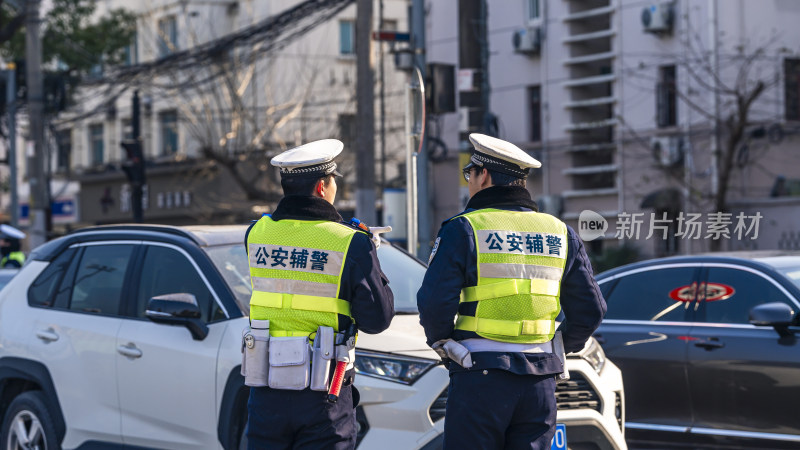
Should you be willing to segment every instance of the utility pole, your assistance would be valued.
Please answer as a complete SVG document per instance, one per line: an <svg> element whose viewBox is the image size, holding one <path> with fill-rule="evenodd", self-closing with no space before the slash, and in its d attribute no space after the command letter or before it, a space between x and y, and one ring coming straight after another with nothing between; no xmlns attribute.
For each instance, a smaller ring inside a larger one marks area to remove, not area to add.
<svg viewBox="0 0 800 450"><path fill-rule="evenodd" d="M419 154L417 158L418 184L417 192L419 200L418 222L419 244L416 255L426 261L433 243L432 216L432 208L433 198L429 191L429 168L426 139L423 133ZM425 18L425 9L424 0L412 0L411 43L414 53L415 66L419 69L423 80L425 79L427 70L426 61ZM407 187L407 193L412 192ZM428 127L423 125L424 129Z"/></svg>
<svg viewBox="0 0 800 450"><path fill-rule="evenodd" d="M44 120L43 89L41 63L42 52L40 34L40 21L39 12L41 0L28 0L26 4L26 77L28 110L30 125L30 136L33 146L33 155L28 157L28 181L30 188L30 195L29 210L31 227L30 231L30 247L35 248L47 241L50 204L48 192L49 184L45 174L44 159Z"/></svg>
<svg viewBox="0 0 800 450"><path fill-rule="evenodd" d="M17 181L16 126L16 99L17 95L16 80L16 68L14 63L9 63L4 72L6 75L6 107L8 119L8 152L7 159L10 171L10 178L9 182L11 202L11 214L10 212L11 224L14 227L18 227L19 213Z"/></svg>
<svg viewBox="0 0 800 450"><path fill-rule="evenodd" d="M373 0L358 0L355 37L357 74L356 87L356 136L356 169L357 175L356 198L356 216L363 222L369 225L377 225L375 179L375 135L374 90L374 76L371 58Z"/></svg>
<svg viewBox="0 0 800 450"><path fill-rule="evenodd" d="M379 50L379 72L380 94L379 98L380 110L380 132L381 176L380 180L381 194L383 200L383 193L386 187L386 120L385 97L384 43L380 40L378 44ZM379 0L379 20L378 31L384 31L384 0ZM383 211L386 209L385 203L383 203Z"/></svg>
<svg viewBox="0 0 800 450"><path fill-rule="evenodd" d="M460 114L466 116L466 120L461 122L466 124L466 128L459 130L459 137L461 156L460 160L464 162L471 150L472 146L469 140L469 134L475 132L484 132L487 124L488 104L487 69L484 65L488 60L488 51L486 31L486 6L484 0L459 0L458 19L459 43L459 77L469 80L469 86L465 89L459 91ZM466 187L462 187L461 198L467 199Z"/></svg>
<svg viewBox="0 0 800 450"><path fill-rule="evenodd" d="M719 133L720 125L720 102L718 76L719 78L718 65L718 35L717 4L717 0L708 0L709 16L709 43L711 55L711 61L712 81L713 89L711 93L712 97L713 115L713 127L711 139L711 194L715 199L719 191L719 157L720 151L719 142L720 138Z"/></svg>

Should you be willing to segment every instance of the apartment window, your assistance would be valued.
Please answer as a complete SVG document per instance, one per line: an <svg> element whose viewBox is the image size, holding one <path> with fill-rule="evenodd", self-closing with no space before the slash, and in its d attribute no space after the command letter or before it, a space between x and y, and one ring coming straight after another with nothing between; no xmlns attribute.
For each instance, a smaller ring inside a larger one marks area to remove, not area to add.
<svg viewBox="0 0 800 450"><path fill-rule="evenodd" d="M175 16L168 16L158 20L158 31L159 35L158 37L159 57L163 57L172 53L178 49L177 42L178 38L177 33L177 24Z"/></svg>
<svg viewBox="0 0 800 450"><path fill-rule="evenodd" d="M534 22L539 22L541 19L541 0L528 0L527 3L527 12L526 10L528 21L529 23Z"/></svg>
<svg viewBox="0 0 800 450"><path fill-rule="evenodd" d="M103 163L104 159L104 130L102 124L95 124L89 126L89 136L91 155L91 165L99 165Z"/></svg>
<svg viewBox="0 0 800 450"><path fill-rule="evenodd" d="M785 59L784 64L785 90L785 116L786 120L800 120L800 59Z"/></svg>
<svg viewBox="0 0 800 450"><path fill-rule="evenodd" d="M122 140L133 140L133 125L131 119L124 119L121 121L122 131Z"/></svg>
<svg viewBox="0 0 800 450"><path fill-rule="evenodd" d="M380 30L389 31L398 31L398 24L397 20L391 19L384 19L383 21L383 25Z"/></svg>
<svg viewBox="0 0 800 450"><path fill-rule="evenodd" d="M540 86L528 86L528 100L529 117L530 119L529 124L530 130L529 135L531 142L536 142L541 141L541 91Z"/></svg>
<svg viewBox="0 0 800 450"><path fill-rule="evenodd" d="M669 66L663 66L659 68L659 79L656 90L657 122L658 127L668 127L677 125L677 99L676 76L676 68L673 64Z"/></svg>
<svg viewBox="0 0 800 450"><path fill-rule="evenodd" d="M59 130L56 132L57 154L57 158L56 162L58 171L68 171L70 166L71 146L71 130Z"/></svg>
<svg viewBox="0 0 800 450"><path fill-rule="evenodd" d="M136 33L135 33L130 44L124 48L124 60L126 66L134 65L139 63L138 56L138 37Z"/></svg>
<svg viewBox="0 0 800 450"><path fill-rule="evenodd" d="M173 111L165 111L160 114L161 140L161 155L172 155L176 153L178 149L178 139L177 116L177 112Z"/></svg>
<svg viewBox="0 0 800 450"><path fill-rule="evenodd" d="M355 55L355 25L353 21L348 20L344 20L339 22L340 36L340 55Z"/></svg>

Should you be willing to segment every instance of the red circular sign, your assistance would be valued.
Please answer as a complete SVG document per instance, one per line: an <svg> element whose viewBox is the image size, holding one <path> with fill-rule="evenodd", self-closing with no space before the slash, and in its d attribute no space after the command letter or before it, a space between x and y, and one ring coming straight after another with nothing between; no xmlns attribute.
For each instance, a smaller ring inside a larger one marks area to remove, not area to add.
<svg viewBox="0 0 800 450"><path fill-rule="evenodd" d="M731 286L719 283L701 283L700 288L697 288L697 283L692 283L691 285L683 286L674 289L669 293L669 297L675 301L684 302L693 301L696 295L699 301L704 301L709 302L714 301L725 300L734 295L735 289Z"/></svg>

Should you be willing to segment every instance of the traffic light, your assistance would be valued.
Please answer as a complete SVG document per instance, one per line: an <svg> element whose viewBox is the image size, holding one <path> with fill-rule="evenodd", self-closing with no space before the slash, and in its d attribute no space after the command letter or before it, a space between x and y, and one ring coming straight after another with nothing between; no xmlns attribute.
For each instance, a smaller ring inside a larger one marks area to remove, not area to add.
<svg viewBox="0 0 800 450"><path fill-rule="evenodd" d="M126 153L126 159L122 165L122 169L125 173L130 183L135 184L145 184L145 173L143 153L141 143L135 140L124 140L121 144Z"/></svg>

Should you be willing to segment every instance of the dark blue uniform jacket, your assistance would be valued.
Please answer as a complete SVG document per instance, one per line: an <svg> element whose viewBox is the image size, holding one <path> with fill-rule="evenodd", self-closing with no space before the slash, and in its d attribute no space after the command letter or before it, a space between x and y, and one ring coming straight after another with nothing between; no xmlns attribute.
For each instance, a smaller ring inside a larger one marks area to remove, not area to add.
<svg viewBox="0 0 800 450"><path fill-rule="evenodd" d="M477 255L472 227L464 217L457 217L444 222L439 232L422 286L417 295L421 323L425 330L428 346L442 339L451 338L457 340L479 337L476 333L454 329L454 320L458 311L474 316L475 303L459 304L460 293L463 288L477 285ZM564 273L561 283L560 302L565 319L561 326L566 352L579 351L600 323L606 311L606 304L593 276L593 272L582 242L572 228L568 226L568 251ZM555 355L547 353L510 353L478 352L471 355L475 366L470 370L502 369L519 374L535 374L540 375L560 373L563 369L560 361ZM486 208L504 209L514 211L538 211L526 188L513 186L494 186L480 191L470 199L464 213ZM465 370L457 364L449 363L451 372Z"/></svg>
<svg viewBox="0 0 800 450"><path fill-rule="evenodd" d="M388 280L381 270L375 247L368 235L363 233L356 233L352 239L347 254L341 279L340 299L348 300L351 304L351 313L357 324L359 330L371 334L379 333L388 328L394 315L394 303L393 294L388 285ZM333 206L323 199L312 196L286 196L280 202L271 216L276 221L287 219L316 221L323 220L338 222L351 226L345 222ZM350 323L350 319L340 314L339 329L344 330ZM247 239L253 222L245 235L245 247L247 247Z"/></svg>

